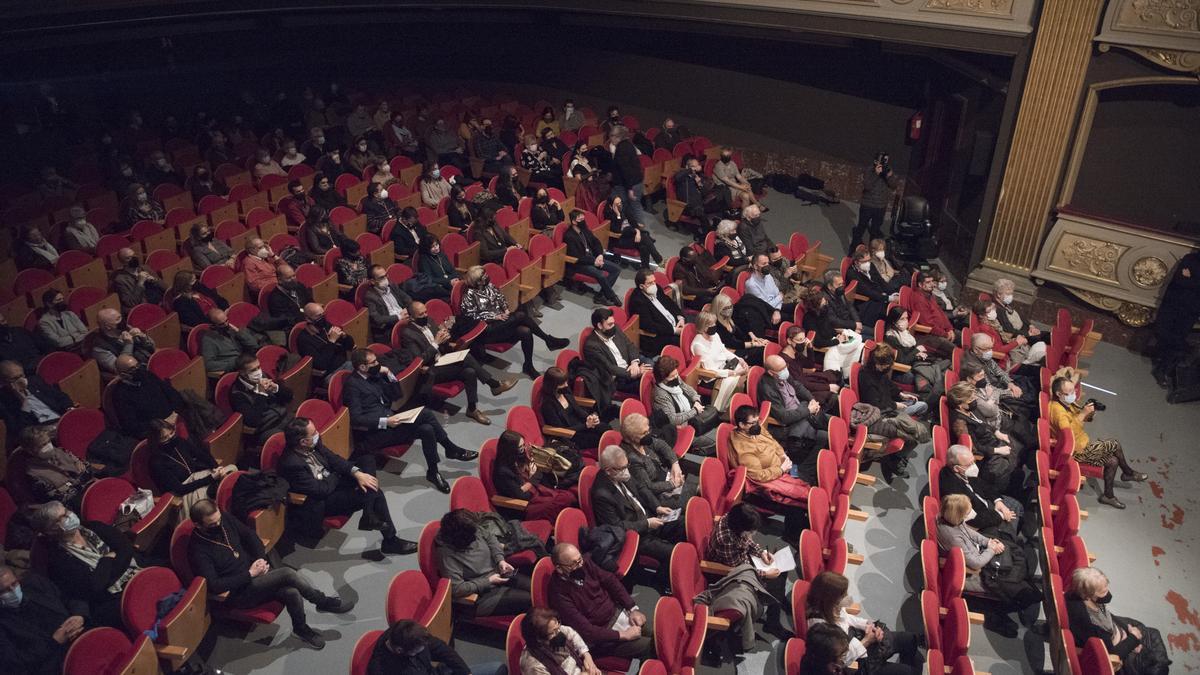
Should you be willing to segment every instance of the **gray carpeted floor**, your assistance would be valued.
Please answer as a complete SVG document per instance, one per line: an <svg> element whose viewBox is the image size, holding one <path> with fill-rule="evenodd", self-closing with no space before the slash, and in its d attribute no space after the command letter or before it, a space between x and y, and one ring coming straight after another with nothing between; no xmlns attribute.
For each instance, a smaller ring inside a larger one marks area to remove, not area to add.
<svg viewBox="0 0 1200 675"><path fill-rule="evenodd" d="M1200 620L1187 603L1200 597L1194 584L1196 519L1186 512L1198 503L1193 487L1200 478L1195 439L1200 437L1200 421L1195 405L1169 406L1149 375L1148 360L1126 351L1101 344L1090 364L1092 374L1088 382L1116 393L1088 392L1108 402L1109 410L1094 423L1093 437L1120 436L1135 466L1151 474L1153 483L1117 489L1129 508L1121 512L1097 504L1094 482L1079 494L1082 506L1092 513L1081 531L1099 566L1113 579L1113 612L1138 618L1170 637L1175 664L1191 670L1200 664ZM399 571L416 568L416 556L377 558L378 533L356 531L354 519L345 529L328 533L317 549L295 548L284 557L326 591L338 591L359 602L353 612L339 617L312 613L309 620L329 641L324 651L311 651L291 636L287 620L244 633L235 626L212 626L209 662L231 673L346 672L354 643L365 631L384 627L384 602L389 582ZM909 630L921 630L915 593L921 586L914 536L928 447L923 447L913 464L914 478L857 488L852 501L871 515L867 523L849 522L847 538L867 558L864 565L848 569L853 591L861 600L865 615ZM402 536L415 540L424 524L443 515L449 498L427 487L420 452L412 451L402 462L392 462L379 475ZM765 217L771 234L783 242L795 230L824 243L823 250L836 258L842 254L857 208L846 203L829 207L804 206L792 197L773 194L766 199L772 210ZM1032 638L1004 639L975 626L970 652L977 668L1000 675L1039 671L1047 659L1045 645ZM485 395L480 408L493 419L492 426L483 427L458 415L443 421L455 441L470 448L501 433L508 408L529 404L530 381L523 377L519 385L496 400ZM542 325L553 335L575 339L593 307L589 297L566 292L561 310L546 309ZM456 633L456 649L472 664L503 661L503 636L462 630ZM776 641L746 655L735 668L738 673L781 673L782 645ZM660 226L653 229L663 256L676 255L685 238ZM477 473L474 464L446 461L441 467L448 480ZM553 365L553 358L539 342L535 358L539 370ZM653 607L655 592L642 586L635 589L643 607ZM624 271L617 286L619 296L632 285L632 271ZM490 365L516 376L520 364L497 361ZM700 667L700 672L735 673L733 663L719 668Z"/></svg>

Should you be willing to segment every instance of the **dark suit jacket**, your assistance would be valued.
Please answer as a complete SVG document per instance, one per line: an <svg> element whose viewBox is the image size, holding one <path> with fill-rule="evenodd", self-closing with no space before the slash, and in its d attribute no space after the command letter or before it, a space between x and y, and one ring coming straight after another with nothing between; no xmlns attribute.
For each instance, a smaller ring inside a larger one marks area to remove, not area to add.
<svg viewBox="0 0 1200 675"><path fill-rule="evenodd" d="M353 373L345 379L342 395L342 403L350 409L351 428L357 431L372 431L378 429L379 419L394 414L390 407L392 401L399 397L400 393L398 383L390 382L385 376L379 375L365 378L357 373Z"/></svg>
<svg viewBox="0 0 1200 675"><path fill-rule="evenodd" d="M619 367L610 350L600 337L593 331L584 342L583 351L583 358L590 366L600 372L610 384L617 377L628 376L628 372L623 368ZM613 338L615 344L622 357L629 363L640 358L638 351L622 331L617 330Z"/></svg>
<svg viewBox="0 0 1200 675"><path fill-rule="evenodd" d="M0 413L3 417L10 440L17 439L21 431L27 426L38 424L37 419L33 414L22 411L20 401L15 393L8 387L0 388ZM60 416L75 404L67 394L63 393L57 385L51 385L36 374L27 372L26 376L29 394L37 398ZM16 447L11 442L9 447Z"/></svg>
<svg viewBox="0 0 1200 675"><path fill-rule="evenodd" d="M649 343L642 346L641 352L648 354L658 354L664 346L677 343L678 339L674 332L674 323L670 323L657 308L653 306L649 297L643 292L639 290L635 290L630 297L628 310L630 314L640 316L640 330L650 333L655 337L641 337L642 341ZM683 313L676 303L660 289L657 298L666 309L674 316L683 316Z"/></svg>
<svg viewBox="0 0 1200 675"><path fill-rule="evenodd" d="M965 495L971 500L971 504L976 513L976 517L967 524L981 531L994 528L1001 524L1003 520L994 508L994 501L998 496L989 492L984 481L978 481L970 482L958 473L950 466L944 466L939 472L939 487L940 493L943 498L948 495L957 494Z"/></svg>
<svg viewBox="0 0 1200 675"><path fill-rule="evenodd" d="M564 230L563 239L567 255L578 259L577 265L593 265L596 257L603 254L604 250L599 241L587 226L583 227L581 231L573 226Z"/></svg>
<svg viewBox="0 0 1200 675"><path fill-rule="evenodd" d="M429 234L427 228L418 221L412 231L416 231L417 239L415 242L407 227L398 222L393 229L391 238L394 243L394 254L401 256L411 256L418 251L418 241Z"/></svg>
<svg viewBox="0 0 1200 675"><path fill-rule="evenodd" d="M31 619L37 617L57 626L71 615L88 616L86 603L79 599L66 597L52 581L36 573L28 572L21 581L24 600L21 607L14 610L0 609L0 671L10 673L27 673L31 675L57 675L62 672L62 664L68 645L61 645L54 641L49 630L45 630Z"/></svg>
<svg viewBox="0 0 1200 675"><path fill-rule="evenodd" d="M647 518L655 516L659 502L650 490L632 480L625 485L647 512L643 516L617 488L605 472L601 471L594 482L591 493L593 513L597 524L604 525L612 525L644 534L648 531Z"/></svg>
<svg viewBox="0 0 1200 675"><path fill-rule="evenodd" d="M289 490L315 499L322 500L334 492L339 484L339 477L351 477L352 464L330 450L320 441L314 449L321 461L331 474L324 480L316 480L301 454L293 451L285 451L277 463L276 472L288 482Z"/></svg>
<svg viewBox="0 0 1200 675"><path fill-rule="evenodd" d="M328 341L325 336L316 334L307 329L301 331L297 339L297 348L301 356L312 356L314 370L325 371L340 367L347 359L348 351L354 348L354 339L348 335L344 335L335 342Z"/></svg>
<svg viewBox="0 0 1200 675"><path fill-rule="evenodd" d="M60 546L54 545L47 546L47 563L48 575L68 597L81 599L89 603L101 603L111 600L113 596L107 588L122 575L133 560L135 551L129 538L115 527L96 521L84 521L83 527L93 532L114 552L116 556L102 558L94 570Z"/></svg>
<svg viewBox="0 0 1200 675"><path fill-rule="evenodd" d="M371 328L376 331L390 330L399 319L389 313L382 292L372 284L364 294L364 302L367 307ZM399 304L401 308L408 309L412 299L398 284L389 284L389 291Z"/></svg>
<svg viewBox="0 0 1200 675"><path fill-rule="evenodd" d="M269 411L276 408L285 408L291 401L294 393L287 387L281 384L278 390L273 394L265 396L254 393L250 386L239 377L235 381L230 392L230 404L233 410L243 415L245 425L251 427L259 427L269 415Z"/></svg>
<svg viewBox="0 0 1200 675"><path fill-rule="evenodd" d="M295 300L278 286L269 293L267 301L268 307L268 313L272 319L280 320L279 327L285 330L304 320L302 309L304 305L312 302L311 290L301 285Z"/></svg>
<svg viewBox="0 0 1200 675"><path fill-rule="evenodd" d="M174 412L183 411L184 404L182 396L170 383L147 371L140 387L135 387L119 381L115 386L113 398L118 425L123 434L136 438L143 438L149 428L149 421L153 419L164 419Z"/></svg>
<svg viewBox="0 0 1200 675"><path fill-rule="evenodd" d="M792 433L793 428L800 430L806 421L814 431L821 431L823 427L823 413L819 412L815 415L810 414L807 404L813 397L810 391L794 376L789 372L789 382L795 391L800 406L790 409L786 408L778 381L773 375L766 374L760 379L757 393L760 401L767 401L771 403L771 417L789 429L789 435L796 435Z"/></svg>
<svg viewBox="0 0 1200 675"><path fill-rule="evenodd" d="M853 263L848 269L845 280L848 285L852 281L857 281L856 293L866 296L874 301L886 303L890 293L882 280L878 276L873 267L869 273L863 273Z"/></svg>
<svg viewBox="0 0 1200 675"><path fill-rule="evenodd" d="M515 240L510 236L506 230L497 226L496 228L484 227L473 228L474 238L480 245L480 258L481 264L489 262L503 265L503 258L508 247L516 244Z"/></svg>
<svg viewBox="0 0 1200 675"><path fill-rule="evenodd" d="M895 404L900 401L900 389L890 377L890 373L881 373L874 368L873 364L867 363L860 369L858 381L858 393L860 401L878 407L883 413L895 409Z"/></svg>
<svg viewBox="0 0 1200 675"><path fill-rule="evenodd" d="M401 343L399 349L394 350L401 362L407 365L415 358L421 358L424 364L431 366L441 350L429 343L418 326L410 322L401 332ZM430 326L430 330L436 335L436 326Z"/></svg>

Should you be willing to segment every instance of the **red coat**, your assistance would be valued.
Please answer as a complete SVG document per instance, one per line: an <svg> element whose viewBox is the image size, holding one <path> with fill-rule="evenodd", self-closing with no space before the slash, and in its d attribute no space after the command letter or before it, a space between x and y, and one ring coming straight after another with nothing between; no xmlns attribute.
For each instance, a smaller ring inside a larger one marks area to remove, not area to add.
<svg viewBox="0 0 1200 675"><path fill-rule="evenodd" d="M917 322L921 325L932 328L934 334L943 337L953 330L953 326L935 299L919 290L913 290L910 310L918 315Z"/></svg>

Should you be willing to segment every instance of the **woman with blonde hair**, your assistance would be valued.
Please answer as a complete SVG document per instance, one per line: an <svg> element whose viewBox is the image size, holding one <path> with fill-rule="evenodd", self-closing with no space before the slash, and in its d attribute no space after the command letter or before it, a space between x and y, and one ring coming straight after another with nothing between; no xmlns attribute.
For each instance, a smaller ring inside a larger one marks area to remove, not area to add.
<svg viewBox="0 0 1200 675"><path fill-rule="evenodd" d="M696 334L691 343L690 348L694 358L699 360L701 368L711 371L717 376L709 381L714 388L713 405L719 411L725 411L733 394L743 387L745 376L749 369L747 362L725 346L717 328L717 318L712 312L704 311L697 314L696 327Z"/></svg>
<svg viewBox="0 0 1200 675"><path fill-rule="evenodd" d="M762 365L764 348L768 341L746 330L733 320L733 301L729 296L719 292L714 297L708 308L708 312L714 317L716 333L724 345L738 357L750 365Z"/></svg>

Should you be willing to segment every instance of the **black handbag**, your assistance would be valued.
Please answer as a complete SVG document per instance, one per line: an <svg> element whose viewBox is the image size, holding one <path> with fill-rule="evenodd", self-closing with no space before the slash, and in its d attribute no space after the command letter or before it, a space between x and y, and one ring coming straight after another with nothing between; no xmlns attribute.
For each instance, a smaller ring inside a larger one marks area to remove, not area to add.
<svg viewBox="0 0 1200 675"><path fill-rule="evenodd" d="M716 428L721 423L721 413L714 407L709 405L688 420L689 425L694 428L697 436L701 436Z"/></svg>

